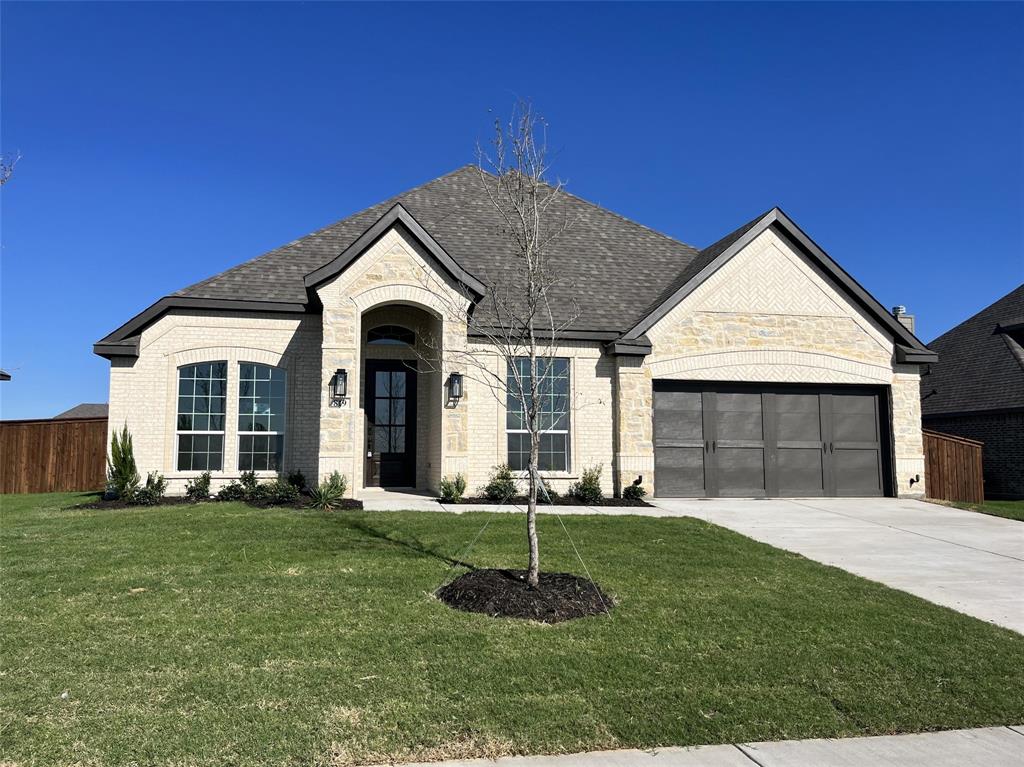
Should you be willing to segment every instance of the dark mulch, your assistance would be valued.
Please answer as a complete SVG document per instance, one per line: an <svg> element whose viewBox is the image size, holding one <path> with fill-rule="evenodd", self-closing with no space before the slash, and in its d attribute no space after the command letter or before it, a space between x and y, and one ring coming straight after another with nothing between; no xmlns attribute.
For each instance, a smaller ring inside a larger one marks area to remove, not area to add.
<svg viewBox="0 0 1024 767"><path fill-rule="evenodd" d="M599 502L593 503L583 501L569 495L561 496L554 497L552 504L538 500L538 506L546 506L550 505L561 506L612 506L635 507L651 507L652 505L643 500L634 500L619 498L602 498ZM485 497L465 497L457 501L443 503L466 504L490 504L497 505L501 502ZM528 502L526 496L516 496L505 501L506 504L524 505Z"/></svg>
<svg viewBox="0 0 1024 767"><path fill-rule="evenodd" d="M157 504L151 506L142 504L133 504L119 499L113 500L105 500L101 498L87 503L76 505L76 509L98 509L153 508L169 506L195 505L196 501L184 496L166 496ZM310 508L308 498L302 497L291 502L279 503L265 500L237 501L258 509L281 508L304 509ZM335 511L363 509L363 501L351 499L344 499L335 506ZM226 503L231 501L220 501L215 498L211 498L203 503Z"/></svg>
<svg viewBox="0 0 1024 767"><path fill-rule="evenodd" d="M438 598L449 606L462 611L483 613L495 617L530 619L546 623L555 623L608 612L615 604L593 581L568 573L540 573L539 586L536 590L526 585L526 570L476 569L463 575L442 587L435 593Z"/></svg>

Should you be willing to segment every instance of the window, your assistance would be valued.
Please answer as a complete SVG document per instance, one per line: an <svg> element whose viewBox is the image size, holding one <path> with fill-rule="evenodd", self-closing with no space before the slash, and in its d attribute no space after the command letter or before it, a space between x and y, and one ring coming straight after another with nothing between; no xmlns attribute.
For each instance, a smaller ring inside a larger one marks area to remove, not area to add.
<svg viewBox="0 0 1024 767"><path fill-rule="evenodd" d="M285 395L286 375L284 369L251 363L241 363L239 383L239 441L238 470L243 471L280 470L282 466L283 446L285 434Z"/></svg>
<svg viewBox="0 0 1024 767"><path fill-rule="evenodd" d="M530 446L530 435L527 429L526 414L516 393L518 385L516 372L528 399L531 388L531 375L537 375L540 426L541 430L538 469L542 471L569 471L569 403L570 383L569 360L565 358L537 358L535 370L531 370L529 358L516 358L515 368L509 365L507 375L507 385L508 391L506 424L509 467L514 470L525 470L528 465Z"/></svg>
<svg viewBox="0 0 1024 767"><path fill-rule="evenodd" d="M415 335L412 331L402 327L393 325L384 325L369 330L367 334L367 343L373 345L414 345L415 341Z"/></svg>
<svg viewBox="0 0 1024 767"><path fill-rule="evenodd" d="M222 469L226 395L226 361L202 363L179 368L177 419L176 425L177 439L177 470L182 471L218 471Z"/></svg>

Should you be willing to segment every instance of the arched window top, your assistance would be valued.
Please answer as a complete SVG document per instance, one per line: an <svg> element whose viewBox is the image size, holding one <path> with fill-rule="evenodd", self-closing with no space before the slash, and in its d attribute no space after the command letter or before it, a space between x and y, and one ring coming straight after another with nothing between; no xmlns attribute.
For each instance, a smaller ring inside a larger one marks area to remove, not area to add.
<svg viewBox="0 0 1024 767"><path fill-rule="evenodd" d="M414 332L406 328L395 325L382 325L369 330L367 336L367 343L374 345L409 345L411 346L415 344L415 336Z"/></svg>

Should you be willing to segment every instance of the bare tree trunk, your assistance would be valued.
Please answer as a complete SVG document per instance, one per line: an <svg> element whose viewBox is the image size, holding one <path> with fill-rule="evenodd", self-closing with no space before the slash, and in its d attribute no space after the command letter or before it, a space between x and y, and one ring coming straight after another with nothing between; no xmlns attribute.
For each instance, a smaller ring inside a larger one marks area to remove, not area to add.
<svg viewBox="0 0 1024 767"><path fill-rule="evenodd" d="M527 511L527 532L529 551L529 558L527 584L534 588L539 588L539 548L536 524L536 515L538 488L537 483L538 474L537 470L539 455L539 435L535 428L531 434L531 446L528 466L529 472L529 489Z"/></svg>

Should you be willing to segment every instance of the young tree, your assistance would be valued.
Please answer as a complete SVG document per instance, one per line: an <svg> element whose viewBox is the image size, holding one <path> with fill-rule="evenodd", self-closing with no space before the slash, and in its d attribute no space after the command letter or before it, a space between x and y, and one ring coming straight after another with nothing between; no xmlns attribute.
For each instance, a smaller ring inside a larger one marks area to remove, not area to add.
<svg viewBox="0 0 1024 767"><path fill-rule="evenodd" d="M477 147L480 182L501 223L500 232L512 255L504 269L489 281L486 294L467 316L462 305L451 307L467 325L468 333L484 342L489 352L440 350L452 362L461 365L469 379L482 382L500 402L518 405L529 442L527 469L528 495L526 522L529 557L527 580L533 588L539 585L539 548L536 525L536 511L540 477L538 470L541 434L570 409L569 393L556 391L557 376L553 362L567 330L579 317L578 305L558 266L557 242L574 223L568 211L562 181L551 181L545 120L525 101L518 101L507 123L496 120L490 151ZM448 296L434 284L434 295Z"/></svg>

